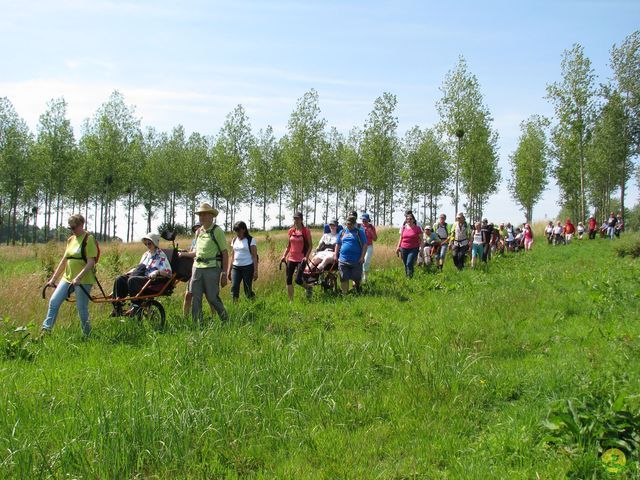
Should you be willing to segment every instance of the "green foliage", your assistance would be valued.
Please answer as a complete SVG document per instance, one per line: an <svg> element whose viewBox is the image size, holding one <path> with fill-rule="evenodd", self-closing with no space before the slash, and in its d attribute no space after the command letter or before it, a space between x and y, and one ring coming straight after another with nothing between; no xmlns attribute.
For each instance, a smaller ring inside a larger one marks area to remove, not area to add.
<svg viewBox="0 0 640 480"><path fill-rule="evenodd" d="M552 130L553 154L557 162L554 172L562 193L562 203L572 211L572 218L579 218L583 222L586 218L586 151L594 120L596 95L595 86L595 74L589 58L585 56L583 47L575 43L571 50L564 50L561 63L562 81L547 85L547 98L553 103L557 123Z"/></svg>
<svg viewBox="0 0 640 480"><path fill-rule="evenodd" d="M8 317L0 318L0 360L33 360L38 352L38 344L32 340L31 331L35 328L32 324L25 326L16 326Z"/></svg>
<svg viewBox="0 0 640 480"><path fill-rule="evenodd" d="M604 393L589 393L579 398L555 401L547 418L542 424L545 431L544 442L561 447L573 460L574 464L568 473L569 478L584 478L605 471L603 464L593 461L609 449L619 449L626 457L627 461L637 462L640 444L640 396L623 393L606 392ZM628 466L627 469L636 467Z"/></svg>
<svg viewBox="0 0 640 480"><path fill-rule="evenodd" d="M636 258L640 257L640 238L637 236L633 236L629 237L626 237L621 240L621 242L616 244L615 249L618 256L623 257L628 256L632 258Z"/></svg>
<svg viewBox="0 0 640 480"><path fill-rule="evenodd" d="M525 214L528 223L532 220L533 207L541 197L546 186L549 168L548 155L548 149L545 129L548 125L548 121L537 116L533 116L521 123L521 134L518 146L514 154L510 156L511 170L511 178L509 185L512 197L520 204Z"/></svg>
<svg viewBox="0 0 640 480"><path fill-rule="evenodd" d="M453 193L455 208L459 211L459 189L467 196L466 208L468 213L467 217L473 219L481 217L483 208L490 195L499 183L501 177L498 162L497 146L498 134L491 127L492 118L483 98L478 80L468 69L465 57L460 57L456 68L446 74L441 90L442 97L437 104L437 109L440 116L439 130L448 137L451 142L449 146L454 163L453 174L454 189Z"/></svg>

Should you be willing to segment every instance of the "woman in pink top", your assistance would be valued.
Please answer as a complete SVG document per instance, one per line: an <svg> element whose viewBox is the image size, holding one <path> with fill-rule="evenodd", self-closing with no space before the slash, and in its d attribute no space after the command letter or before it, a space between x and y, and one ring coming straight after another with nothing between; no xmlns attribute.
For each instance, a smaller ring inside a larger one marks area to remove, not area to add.
<svg viewBox="0 0 640 480"><path fill-rule="evenodd" d="M396 249L396 253L401 255L404 264L407 277L411 278L414 272L414 268L419 252L422 235L422 229L417 224L415 217L410 209L405 215L405 223L401 229L400 234L400 238Z"/></svg>
<svg viewBox="0 0 640 480"><path fill-rule="evenodd" d="M288 243L281 259L281 263L286 261L286 283L289 300L293 302L294 293L293 276L297 271L295 283L304 287L303 276L305 265L309 258L312 248L312 242L310 230L303 225L303 216L301 212L294 213L294 226L289 229L288 234ZM310 288L307 288L307 296L311 292Z"/></svg>
<svg viewBox="0 0 640 480"><path fill-rule="evenodd" d="M524 229L524 243L525 249L526 251L530 251L533 243L533 233L530 225L529 224L525 224Z"/></svg>

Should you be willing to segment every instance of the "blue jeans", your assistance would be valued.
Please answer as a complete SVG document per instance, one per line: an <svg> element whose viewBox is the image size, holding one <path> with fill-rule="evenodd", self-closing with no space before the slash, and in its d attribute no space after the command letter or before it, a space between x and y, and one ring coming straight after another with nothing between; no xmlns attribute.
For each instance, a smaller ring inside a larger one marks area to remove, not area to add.
<svg viewBox="0 0 640 480"><path fill-rule="evenodd" d="M414 266L416 262L418 256L419 250L418 248L413 248L409 249L401 248L401 252L403 263L404 263L406 276L410 278L413 276L414 270Z"/></svg>
<svg viewBox="0 0 640 480"><path fill-rule="evenodd" d="M53 294L50 300L47 314L42 326L45 330L52 330L56 321L59 309L62 304L66 299L68 295L69 288L72 284L62 279ZM89 335L91 331L91 325L89 321L89 314L88 309L89 299L86 293L79 286L75 288L76 306L80 318L82 330L85 335ZM89 293L92 287L92 284L83 284L84 289Z"/></svg>

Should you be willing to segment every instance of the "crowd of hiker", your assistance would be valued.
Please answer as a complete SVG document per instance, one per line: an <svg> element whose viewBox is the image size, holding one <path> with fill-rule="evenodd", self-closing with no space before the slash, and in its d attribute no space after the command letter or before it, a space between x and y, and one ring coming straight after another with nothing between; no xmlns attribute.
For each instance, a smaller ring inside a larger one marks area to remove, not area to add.
<svg viewBox="0 0 640 480"><path fill-rule="evenodd" d="M238 302L241 284L247 299L254 299L253 283L258 277L259 258L256 240L251 235L245 222L239 221L232 226L235 234L229 248L223 229L215 223L219 210L204 202L196 212L199 221L191 228L194 237L189 249L175 252L179 258L192 259L193 264L183 302L184 316L190 316L197 325L203 325L203 297L223 322L229 317L218 292L230 281L232 301ZM378 235L369 213L362 213L359 223L357 211L351 211L343 225L336 219L329 221L315 249L310 228L303 224L303 214L297 211L293 216L293 224L287 232L287 244L279 262L285 266L285 283L289 302L294 300L294 284L303 287L307 297L312 297L312 289L322 272L333 272L343 294L347 294L351 288L358 293L367 280ZM469 224L463 213L458 213L450 225L444 213L440 214L436 223L420 226L412 210L406 210L395 251L402 261L406 277L413 277L416 265L442 272L448 252L457 270L463 270L469 256L472 269L496 256L532 250L535 235L530 224L524 223L516 227L510 223L491 224L486 218ZM50 332L55 323L60 306L74 290L83 333L89 336L91 329L88 308L92 286L96 283L105 294L95 275L95 266L101 253L94 237L85 230L85 218L77 213L69 218L68 225L72 234L68 239L64 254L46 286L55 287L42 328L43 333ZM172 275L171 261L159 246L160 235L149 232L141 238L146 249L137 265L115 279L111 296L112 316L134 316L141 303L138 296L144 288L146 294L160 291ZM585 226L581 221L575 227L569 218L563 223L549 221L543 232L550 245L567 245L574 239L617 238L624 229L622 215L613 213L599 224L592 215ZM124 299L131 299L131 309L123 310Z"/></svg>

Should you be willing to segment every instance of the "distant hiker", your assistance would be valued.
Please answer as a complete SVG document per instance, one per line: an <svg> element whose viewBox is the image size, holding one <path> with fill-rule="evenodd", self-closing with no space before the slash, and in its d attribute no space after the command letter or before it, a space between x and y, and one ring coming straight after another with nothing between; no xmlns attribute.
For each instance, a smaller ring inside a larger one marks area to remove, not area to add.
<svg viewBox="0 0 640 480"><path fill-rule="evenodd" d="M450 233L449 228L446 221L446 216L443 212L442 214L440 214L438 222L434 225L433 230L437 237L437 239L440 244L436 257L438 265L438 269L442 270L448 247L449 243L449 237Z"/></svg>
<svg viewBox="0 0 640 480"><path fill-rule="evenodd" d="M357 226L357 216L348 216L345 229L340 233L338 237L334 255L334 260L339 262L338 266L340 274L342 294L348 293L350 281L354 283L356 291L360 290L364 260L366 255L367 245L367 241L365 231Z"/></svg>
<svg viewBox="0 0 640 480"><path fill-rule="evenodd" d="M576 230L570 219L571 218L567 218L565 223L564 232L564 239L566 244L570 243L574 234Z"/></svg>
<svg viewBox="0 0 640 480"><path fill-rule="evenodd" d="M554 228L553 223L552 221L549 221L544 231L548 241L548 245L553 243L554 236L553 232Z"/></svg>
<svg viewBox="0 0 640 480"><path fill-rule="evenodd" d="M373 242L377 241L377 232L375 226L371 222L370 216L368 213L364 213L361 218L362 220L362 227L364 230L367 240L367 248L364 261L363 268L363 272L362 283L366 282L368 273L370 269L371 262L374 249L373 246Z"/></svg>
<svg viewBox="0 0 640 480"><path fill-rule="evenodd" d="M428 267L431 263L433 254L437 254L437 251L439 244L438 238L435 232L433 232L432 227L428 225L425 225L424 230L422 244L422 248L419 256L419 260L421 258L425 266Z"/></svg>
<svg viewBox="0 0 640 480"><path fill-rule="evenodd" d="M258 276L258 263L257 244L255 239L249 233L246 223L242 221L237 221L234 226L234 230L236 236L231 243L231 253L230 266L227 275L231 280L231 290L233 302L237 302L239 298L240 284L243 284L245 294L248 299L253 299L255 295L252 289L253 281L257 280Z"/></svg>
<svg viewBox="0 0 640 480"><path fill-rule="evenodd" d="M616 223L614 232L615 236L619 238L620 237L620 233L624 230L624 222L621 213L618 213L617 217L616 218Z"/></svg>
<svg viewBox="0 0 640 480"><path fill-rule="evenodd" d="M584 222L578 222L577 229L578 240L582 240L585 232L585 227L583 223Z"/></svg>
<svg viewBox="0 0 640 480"><path fill-rule="evenodd" d="M339 222L337 220L333 220L328 224L329 228L329 232L323 234L317 246L316 251L310 262L310 266L314 267L317 272L323 271L334 263L334 259L335 247L337 243Z"/></svg>
<svg viewBox="0 0 640 480"><path fill-rule="evenodd" d="M488 219L484 218L482 221L481 228L483 251L481 256L482 262L487 262L489 258L490 254L490 246L492 237L493 229L493 224L489 224Z"/></svg>
<svg viewBox="0 0 640 480"><path fill-rule="evenodd" d="M615 230L617 222L617 219L614 213L615 212L611 212L609 218L607 222L607 234L611 240L612 239L613 239L615 235Z"/></svg>
<svg viewBox="0 0 640 480"><path fill-rule="evenodd" d="M558 245L563 244L565 243L564 236L564 228L562 225L561 221L557 221L556 225L553 230L553 236L554 240L553 241L554 245Z"/></svg>
<svg viewBox="0 0 640 480"><path fill-rule="evenodd" d="M598 228L597 223L595 218L592 214L589 218L588 222L589 240L591 240L595 239Z"/></svg>
<svg viewBox="0 0 640 480"><path fill-rule="evenodd" d="M81 323L82 331L85 336L90 335L91 329L89 318L88 304L90 300L89 293L96 280L94 270L99 251L95 238L84 229L85 221L84 217L78 213L68 218L68 226L72 234L67 240L65 252L56 269L48 281L47 286L55 287L55 282L62 272L64 273L49 302L48 311L42 326L42 333L48 333L53 329L61 305L68 297L70 289L75 290L76 300L76 306Z"/></svg>
<svg viewBox="0 0 640 480"><path fill-rule="evenodd" d="M530 251L532 248L533 243L534 239L533 231L530 225L527 223L524 227L524 233L523 231L524 241L524 245L525 251Z"/></svg>
<svg viewBox="0 0 640 480"><path fill-rule="evenodd" d="M310 229L304 226L303 221L303 213L297 212L293 215L294 224L288 231L288 243L282 256L281 262L286 262L286 284L289 301L292 302L294 297L293 277L295 272L296 276L295 283L304 287L303 275L305 267L305 263L309 260L312 249L312 241ZM311 296L311 287L306 287L307 296Z"/></svg>
<svg viewBox="0 0 640 480"><path fill-rule="evenodd" d="M422 229L417 224L414 214L409 210L405 217L404 223L400 233L400 237L396 249L396 253L401 255L405 269L405 275L410 278L414 275L414 267L418 256L421 243Z"/></svg>
<svg viewBox="0 0 640 480"><path fill-rule="evenodd" d="M484 246L482 228L482 222L476 222L472 235L473 239L472 245L471 268L474 268L478 260L478 258L482 258L484 250Z"/></svg>
<svg viewBox="0 0 640 480"><path fill-rule="evenodd" d="M192 301L192 320L198 325L203 326L202 299L204 295L212 309L217 313L222 321L228 320L228 314L219 295L219 289L227 285L228 257L228 251L226 238L223 230L214 221L219 211L207 203L202 203L197 212L201 226L196 233L196 243L194 252L179 253L180 256L195 257L193 274L191 279Z"/></svg>
<svg viewBox="0 0 640 480"><path fill-rule="evenodd" d="M469 240L470 232L464 216L462 213L458 213L456 217L456 221L452 227L451 232L450 241L452 245L452 251L454 264L459 270L463 270L469 247Z"/></svg>
<svg viewBox="0 0 640 480"><path fill-rule="evenodd" d="M506 226L506 231L505 240L506 250L511 252L515 251L515 232L514 228L510 222L508 222Z"/></svg>

